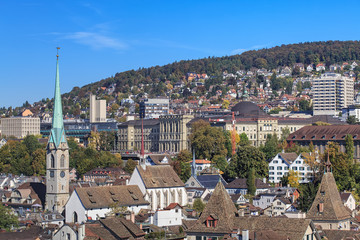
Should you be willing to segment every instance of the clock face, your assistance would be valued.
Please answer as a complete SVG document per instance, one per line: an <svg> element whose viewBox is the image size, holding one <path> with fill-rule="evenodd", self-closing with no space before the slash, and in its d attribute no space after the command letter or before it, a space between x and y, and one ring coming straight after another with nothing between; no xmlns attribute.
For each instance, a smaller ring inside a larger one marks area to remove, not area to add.
<svg viewBox="0 0 360 240"><path fill-rule="evenodd" d="M60 176L60 177L64 178L62 177L65 177L65 172L63 171L61 171Z"/></svg>

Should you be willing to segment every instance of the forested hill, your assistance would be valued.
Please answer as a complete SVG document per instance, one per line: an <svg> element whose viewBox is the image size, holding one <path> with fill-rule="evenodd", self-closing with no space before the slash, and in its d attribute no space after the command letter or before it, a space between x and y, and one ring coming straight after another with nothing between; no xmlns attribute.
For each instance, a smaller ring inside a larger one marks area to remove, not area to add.
<svg viewBox="0 0 360 240"><path fill-rule="evenodd" d="M234 72L241 69L247 70L253 67L260 68L274 69L279 66L291 66L295 63L312 64L316 64L322 62L328 65L345 61L360 60L360 41L329 41L325 42L311 42L295 44L283 45L267 49L247 51L239 55L228 56L224 57L212 57L196 60L179 61L166 65L127 71L115 74L115 76L104 79L98 82L87 85L81 88L76 87L68 94L64 96L75 96L85 94L89 91L93 91L100 87L107 87L113 83L117 83L116 92L129 93L131 86L136 86L141 83L146 84L151 84L155 82L163 82L168 79L173 83L179 81L187 72L205 73L211 76L220 76L223 71Z"/></svg>

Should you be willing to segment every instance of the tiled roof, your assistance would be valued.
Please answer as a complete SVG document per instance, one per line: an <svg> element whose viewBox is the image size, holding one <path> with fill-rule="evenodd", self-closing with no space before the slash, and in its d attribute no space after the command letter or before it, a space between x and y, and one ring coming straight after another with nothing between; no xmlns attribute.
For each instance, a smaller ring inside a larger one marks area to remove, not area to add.
<svg viewBox="0 0 360 240"><path fill-rule="evenodd" d="M341 140L344 141L347 134L353 135L354 142L360 138L360 125L339 125L335 126L331 125L332 126L306 126L289 135L286 141L312 141L316 140L327 141L337 141Z"/></svg>
<svg viewBox="0 0 360 240"><path fill-rule="evenodd" d="M82 203L86 209L101 208L107 208L114 204L119 204L120 206L143 205L149 205L149 202L144 199L143 195L138 186L132 185L121 185L119 186L106 186L96 187L80 188L76 188L75 192L76 191Z"/></svg>
<svg viewBox="0 0 360 240"><path fill-rule="evenodd" d="M318 220L323 221L336 221L343 220L351 218L350 214L343 204L340 197L335 180L331 171L323 174L322 180L315 198L311 207L307 214L307 218L311 219L314 221ZM319 203L323 204L323 213L319 212Z"/></svg>
<svg viewBox="0 0 360 240"><path fill-rule="evenodd" d="M294 153L279 153L280 157L288 163L288 164L292 164L298 156L298 154Z"/></svg>
<svg viewBox="0 0 360 240"><path fill-rule="evenodd" d="M153 162L157 165L164 164L170 164L172 162L171 157L169 154L149 154L148 157L150 157ZM167 158L168 162L166 163L162 162L162 161L165 157Z"/></svg>
<svg viewBox="0 0 360 240"><path fill-rule="evenodd" d="M360 238L360 233L356 231L346 230L322 230L322 231L325 235L327 239L332 240L353 240L359 240Z"/></svg>
<svg viewBox="0 0 360 240"><path fill-rule="evenodd" d="M170 203L169 206L168 206L165 208L163 209L168 210L174 209L176 206L180 206L178 207L183 208L177 203Z"/></svg>
<svg viewBox="0 0 360 240"><path fill-rule="evenodd" d="M229 195L226 191L223 184L219 181L214 191L210 198L209 202L206 205L205 209L201 214L199 219L191 226L189 228L186 232L200 232L204 233L208 232L221 233L228 233L233 230L232 223L234 219L237 212L236 208ZM215 227L207 228L205 221L210 215L218 219L218 223Z"/></svg>
<svg viewBox="0 0 360 240"><path fill-rule="evenodd" d="M247 185L246 180L247 182L246 178L238 178L234 180L226 185L225 186L226 189L247 189ZM255 185L257 189L262 189L271 187L271 185L267 183L265 183L260 179L256 179L255 181Z"/></svg>
<svg viewBox="0 0 360 240"><path fill-rule="evenodd" d="M140 166L136 167L147 189L148 188L154 188L175 187L184 187L185 185L170 165L156 165L154 166L146 166L145 170Z"/></svg>

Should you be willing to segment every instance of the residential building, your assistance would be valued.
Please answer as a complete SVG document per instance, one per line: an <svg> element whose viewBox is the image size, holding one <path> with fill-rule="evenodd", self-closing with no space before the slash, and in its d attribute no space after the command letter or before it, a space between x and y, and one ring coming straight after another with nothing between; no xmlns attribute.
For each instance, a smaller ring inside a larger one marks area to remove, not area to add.
<svg viewBox="0 0 360 240"><path fill-rule="evenodd" d="M356 201L354 197L351 192L344 192L340 193L340 196L343 203L345 207L349 208L351 211L355 210L356 206Z"/></svg>
<svg viewBox="0 0 360 240"><path fill-rule="evenodd" d="M228 193L228 194L232 195L233 194L239 194L246 195L248 190L247 181L247 179L245 178L236 178L236 179L229 183L225 185L225 188ZM256 190L255 195L257 195L261 193L266 191L267 189L271 187L270 184L266 183L266 179L255 179L255 184Z"/></svg>
<svg viewBox="0 0 360 240"><path fill-rule="evenodd" d="M287 176L290 170L292 170L299 173L299 183L307 183L312 181L313 177L313 170L307 163L306 165L305 158L310 154L306 153L299 154L293 153L279 153L269 162L269 182L276 183L280 183L283 176Z"/></svg>
<svg viewBox="0 0 360 240"><path fill-rule="evenodd" d="M205 188L190 187L186 187L188 202L191 206L193 204L196 199L201 199L204 203L204 199L210 194L210 190Z"/></svg>
<svg viewBox="0 0 360 240"><path fill-rule="evenodd" d="M163 208L167 207L171 203L177 203L184 207L187 203L187 195L185 185L170 165L161 165L149 166L142 164L136 167L130 179L129 184L132 185L138 185L145 199L150 202L150 206L151 210L155 210L159 208Z"/></svg>
<svg viewBox="0 0 360 240"><path fill-rule="evenodd" d="M321 71L325 71L325 65L321 63L320 63L316 65L316 71L319 71L317 72Z"/></svg>
<svg viewBox="0 0 360 240"><path fill-rule="evenodd" d="M0 121L0 131L2 136L13 136L20 139L25 137L28 135L39 135L40 133L40 118L24 117L11 117L9 118L1 118Z"/></svg>
<svg viewBox="0 0 360 240"><path fill-rule="evenodd" d="M123 207L128 211L138 214L141 208L145 209L149 208L149 202L144 199L143 195L138 186L132 185L120 186L104 186L96 187L76 188L71 195L65 207L66 223L82 223L91 220L95 220L105 217L111 213L114 207Z"/></svg>
<svg viewBox="0 0 360 240"><path fill-rule="evenodd" d="M95 179L114 180L117 179L128 179L130 178L130 174L124 171L122 168L116 167L110 168L112 167L107 167L109 168L96 168L89 171L83 175L83 181L88 182L95 182Z"/></svg>
<svg viewBox="0 0 360 240"><path fill-rule="evenodd" d="M183 220L182 213L182 206L181 206L177 203L171 203L166 208L162 209L158 209L155 213L153 217L153 224L159 227L178 226L182 225L182 218Z"/></svg>
<svg viewBox="0 0 360 240"><path fill-rule="evenodd" d="M314 79L312 84L313 96L313 115L337 115L338 112L347 107L353 104L354 100L354 82L352 78L345 77L340 74L332 73L325 73L319 77Z"/></svg>
<svg viewBox="0 0 360 240"><path fill-rule="evenodd" d="M206 159L195 159L195 175L197 175L197 172L200 172L207 168L211 167L211 164L212 162Z"/></svg>
<svg viewBox="0 0 360 240"><path fill-rule="evenodd" d="M321 226L321 229L326 230L350 230L350 224L351 216L349 210L346 209L341 199L333 174L330 170L331 164L329 160L326 162L325 173L324 173L315 198L310 209L307 213L306 217L314 222L314 224Z"/></svg>
<svg viewBox="0 0 360 240"><path fill-rule="evenodd" d="M0 148L4 146L7 142L7 140L3 138L3 139L0 140Z"/></svg>
<svg viewBox="0 0 360 240"><path fill-rule="evenodd" d="M96 96L91 94L90 97L90 123L101 122L106 122L106 100L98 100L97 101Z"/></svg>
<svg viewBox="0 0 360 240"><path fill-rule="evenodd" d="M145 118L150 119L155 118L159 118L160 116L169 114L169 99L167 98L156 98L152 99L146 99L144 100L145 106Z"/></svg>
<svg viewBox="0 0 360 240"><path fill-rule="evenodd" d="M351 116L354 116L356 120L356 121L360 121L360 107L356 105L351 105L346 108L343 108L342 111L341 118L342 118L344 122Z"/></svg>
<svg viewBox="0 0 360 240"><path fill-rule="evenodd" d="M281 197L277 198L275 198L271 205L265 209L264 210L264 215L270 216L280 216L285 214L286 210L290 207L292 203L291 203L290 199Z"/></svg>
<svg viewBox="0 0 360 240"><path fill-rule="evenodd" d="M291 142L299 144L301 146L308 146L311 142L321 155L323 154L327 145L329 141L339 143L341 152L345 152L345 138L347 134L352 135L354 143L354 159L360 159L360 125L338 125L336 126L333 125L329 126L306 126L291 134L287 137L287 142Z"/></svg>

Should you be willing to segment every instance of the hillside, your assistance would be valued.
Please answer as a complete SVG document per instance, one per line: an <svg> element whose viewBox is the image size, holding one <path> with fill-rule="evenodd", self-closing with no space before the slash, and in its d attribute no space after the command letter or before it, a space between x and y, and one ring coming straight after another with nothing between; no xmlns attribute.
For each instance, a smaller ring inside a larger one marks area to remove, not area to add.
<svg viewBox="0 0 360 240"><path fill-rule="evenodd" d="M117 73L113 76L91 84L86 85L82 87L74 87L70 92L63 95L63 101L65 112L76 116L80 116L80 109L86 109L88 106L88 96L90 92L98 95L98 97L105 97L110 104L115 103L119 105L121 99L133 95L138 98L143 96L145 92L149 97L169 95L172 98L190 97L191 93L187 92L188 88L192 89L190 82L187 82L185 77L187 73L194 72L200 74L206 73L209 78L203 80L204 86L199 88L197 92L199 97L203 93L209 93L212 85L221 85L224 81L222 72L235 73L239 70L251 70L255 68L264 68L268 70L272 70L279 67L288 66L292 67L294 63L303 63L304 65L322 63L327 65L349 61L360 60L360 41L329 41L325 42L311 42L278 46L273 48L248 51L238 55L219 57L212 57L196 60L189 60L176 62L162 66L156 66L148 68L144 68ZM51 110L51 100L44 100L34 104L32 110L37 113ZM181 81L184 85L182 89L175 91L172 90L173 85ZM110 92L98 91L103 87L108 88L114 85L114 90ZM207 98L214 96L215 92L219 88L214 88L212 94L208 94ZM289 81L282 83L288 86L293 82ZM18 108L13 114L21 112L21 108ZM0 109L3 113L6 109ZM228 90L224 88L220 90Z"/></svg>

